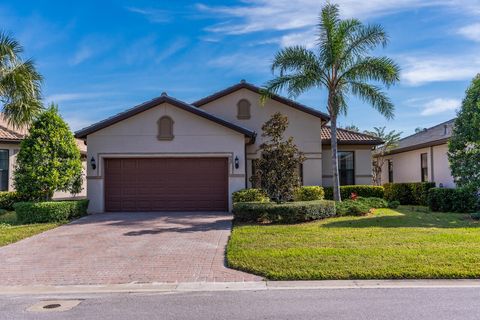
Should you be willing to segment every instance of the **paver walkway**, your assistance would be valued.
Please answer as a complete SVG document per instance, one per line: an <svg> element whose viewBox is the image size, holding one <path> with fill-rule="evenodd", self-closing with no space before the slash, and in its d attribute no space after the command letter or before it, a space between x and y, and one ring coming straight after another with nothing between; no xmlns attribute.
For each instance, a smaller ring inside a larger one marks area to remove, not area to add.
<svg viewBox="0 0 480 320"><path fill-rule="evenodd" d="M107 213L88 216L71 223L4 247L0 247L0 286L19 285L70 285L166 282L192 282L261 281L260 277L234 270L225 267L224 260L225 247L231 230L231 216L226 213L172 213Z"/></svg>

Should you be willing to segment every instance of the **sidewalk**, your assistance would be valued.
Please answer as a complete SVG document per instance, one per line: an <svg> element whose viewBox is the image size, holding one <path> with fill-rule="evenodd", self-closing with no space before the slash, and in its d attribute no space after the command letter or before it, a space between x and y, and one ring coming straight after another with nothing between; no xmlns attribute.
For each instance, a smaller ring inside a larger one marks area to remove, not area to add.
<svg viewBox="0 0 480 320"><path fill-rule="evenodd" d="M233 291L284 290L334 289L359 289L412 288L480 288L480 279L437 279L431 280L335 280L313 281L272 281L250 282L199 282L161 283L136 283L104 285L83 285L61 286L44 286L40 285L32 286L0 286L0 295L45 294L95 293L123 293L160 292L180 292L203 291Z"/></svg>

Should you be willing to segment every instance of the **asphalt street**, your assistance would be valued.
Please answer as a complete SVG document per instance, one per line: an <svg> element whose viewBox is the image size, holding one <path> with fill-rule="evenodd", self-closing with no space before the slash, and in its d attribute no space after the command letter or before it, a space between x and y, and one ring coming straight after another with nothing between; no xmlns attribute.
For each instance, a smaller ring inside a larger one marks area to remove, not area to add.
<svg viewBox="0 0 480 320"><path fill-rule="evenodd" d="M355 319L396 319L449 320L456 319L467 320L480 319L480 288L429 288L359 289L349 289L230 291L156 293L79 294L49 295L32 295L0 296L0 320L21 319L63 319L106 319L118 320L131 319L139 320L148 319L193 319L202 320L227 319L231 320L240 319L293 319L297 320L310 319L334 319L338 320ZM64 304L69 301L78 300L79 304L66 311L40 309L33 312L33 305L54 300L64 300L57 303Z"/></svg>

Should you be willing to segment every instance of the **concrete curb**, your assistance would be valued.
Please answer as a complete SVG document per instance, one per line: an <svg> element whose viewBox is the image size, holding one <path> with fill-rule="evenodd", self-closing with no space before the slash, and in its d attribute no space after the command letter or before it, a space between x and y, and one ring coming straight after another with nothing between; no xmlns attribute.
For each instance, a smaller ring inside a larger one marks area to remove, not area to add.
<svg viewBox="0 0 480 320"><path fill-rule="evenodd" d="M452 280L434 279L436 280L335 280L313 281L271 281L249 282L195 282L173 283L136 283L101 285L82 285L60 286L47 286L43 285L33 286L0 286L0 295L13 295L60 294L107 293L144 293L163 292L167 293L182 292L215 291L248 291L271 290L300 290L323 289L331 290L334 289L383 289L406 288L480 288L480 279Z"/></svg>

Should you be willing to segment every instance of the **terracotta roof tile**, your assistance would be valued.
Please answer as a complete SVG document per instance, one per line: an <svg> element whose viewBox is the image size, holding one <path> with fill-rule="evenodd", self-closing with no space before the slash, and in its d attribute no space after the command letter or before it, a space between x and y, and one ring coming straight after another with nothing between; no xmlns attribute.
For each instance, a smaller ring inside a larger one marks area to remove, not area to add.
<svg viewBox="0 0 480 320"><path fill-rule="evenodd" d="M344 129L338 128L337 131L337 140L338 144L357 144L374 145L378 145L384 143L381 139L367 134L356 132ZM322 128L321 135L322 143L326 144L330 144L331 141L330 126L323 126Z"/></svg>
<svg viewBox="0 0 480 320"><path fill-rule="evenodd" d="M20 133L7 128L1 125L0 126L0 141L6 141L4 140L11 141L20 141L23 139L24 135Z"/></svg>

